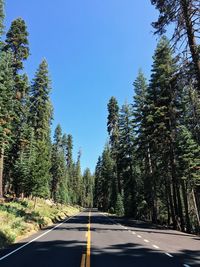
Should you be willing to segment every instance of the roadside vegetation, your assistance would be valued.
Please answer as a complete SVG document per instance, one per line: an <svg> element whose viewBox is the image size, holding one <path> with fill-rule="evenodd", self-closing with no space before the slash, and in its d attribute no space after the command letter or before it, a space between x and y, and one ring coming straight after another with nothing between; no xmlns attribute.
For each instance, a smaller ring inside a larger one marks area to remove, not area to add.
<svg viewBox="0 0 200 267"><path fill-rule="evenodd" d="M200 13L197 1L191 0L185 1L169 0L171 1L153 0L151 2L159 12L158 20L152 24L156 34L161 35L153 56L151 74L148 82L141 69L133 83L133 100L129 103L125 103L120 107L117 100L114 96L109 99L108 106L107 129L109 136L109 141L105 146L96 166L95 177L95 183L94 204L102 210L113 212L119 215L123 215L152 222L156 224L163 224L179 230L191 233L200 233L200 62L199 43L200 33L198 20ZM165 35L169 24L174 26L174 32L169 40Z"/></svg>
<svg viewBox="0 0 200 267"><path fill-rule="evenodd" d="M29 33L25 21L21 18L17 18L11 22L10 28L5 33L4 20L4 6L6 1L0 0L0 204L0 249L39 229L78 212L77 206L92 206L93 200L93 176L88 168L82 174L81 167L81 152L79 151L75 159L73 153L73 138L71 134L63 133L61 125L57 124L54 134L52 135L53 106L51 102L50 95L52 89L47 60L43 59L36 70L34 77L28 77L25 69L24 64L28 59L30 54L29 39ZM36 202L29 199L37 199Z"/></svg>
<svg viewBox="0 0 200 267"><path fill-rule="evenodd" d="M34 77L28 77L24 66L30 55L29 38L29 33L25 21L21 18L17 18L11 22L10 28L5 33L4 22L4 0L0 0L0 199L19 198L36 198L52 199L55 203L85 206L92 206L93 196L93 176L88 168L82 173L81 166L81 150L74 158L73 147L73 136L69 133L64 133L60 124L57 125L52 135L53 106L50 97L52 85L49 73L47 60L43 59L36 70Z"/></svg>
<svg viewBox="0 0 200 267"><path fill-rule="evenodd" d="M41 199L37 199L37 201L33 200L24 199L0 204L0 249L5 247L31 234L32 234L38 230L57 222L65 218L73 215L79 212L80 208L60 204L56 204L48 200Z"/></svg>

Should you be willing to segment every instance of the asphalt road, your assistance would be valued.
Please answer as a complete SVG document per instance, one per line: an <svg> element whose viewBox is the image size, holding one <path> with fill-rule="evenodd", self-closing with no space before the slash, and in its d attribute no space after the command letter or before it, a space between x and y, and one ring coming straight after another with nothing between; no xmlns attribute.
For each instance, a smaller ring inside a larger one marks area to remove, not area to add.
<svg viewBox="0 0 200 267"><path fill-rule="evenodd" d="M0 251L0 267L134 267L184 267L200 267L200 238L175 231L164 229L160 229L152 225L136 221L127 221L108 217L98 212L83 212L69 219L64 222L39 232L15 245L10 246L8 249Z"/></svg>

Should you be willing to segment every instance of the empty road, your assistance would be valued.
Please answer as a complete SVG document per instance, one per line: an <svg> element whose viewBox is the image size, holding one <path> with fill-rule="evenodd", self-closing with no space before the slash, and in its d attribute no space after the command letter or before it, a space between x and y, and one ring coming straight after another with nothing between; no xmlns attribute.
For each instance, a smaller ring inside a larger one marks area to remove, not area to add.
<svg viewBox="0 0 200 267"><path fill-rule="evenodd" d="M0 267L176 267L195 267L200 266L200 240L198 237L166 229L160 229L149 224L135 221L127 221L120 219L114 219L99 212L93 212L85 211L71 218L67 219L63 222L47 229L41 231L17 244L11 246L7 249L0 251Z"/></svg>

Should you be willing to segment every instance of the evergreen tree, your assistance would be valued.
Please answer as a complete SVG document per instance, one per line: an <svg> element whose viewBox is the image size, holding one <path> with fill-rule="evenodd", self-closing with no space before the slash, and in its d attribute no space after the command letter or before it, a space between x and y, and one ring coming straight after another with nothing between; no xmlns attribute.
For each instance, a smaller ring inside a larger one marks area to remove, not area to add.
<svg viewBox="0 0 200 267"><path fill-rule="evenodd" d="M11 127L14 134L13 137L13 141L8 152L6 164L7 168L6 173L7 180L13 181L14 190L17 195L19 194L20 190L17 185L19 181L20 177L15 171L15 165L18 164L23 156L21 155L23 147L21 138L24 134L23 131L27 118L27 102L29 86L27 77L25 74L21 74L21 70L23 70L23 61L27 59L29 55L28 40L28 34L24 20L20 19L16 19L16 20L12 22L11 26L6 36L5 45L3 50L7 52L12 52L13 57L12 64L13 70L14 90L13 99L14 107L13 105L14 114Z"/></svg>
<svg viewBox="0 0 200 267"><path fill-rule="evenodd" d="M35 165L32 176L33 192L35 196L48 196L49 192L49 186L51 178L50 172L51 164L51 152L50 129L50 125L52 117L52 108L51 103L49 98L50 88L50 83L48 75L47 61L43 60L38 69L35 75L31 89L30 104L30 115L29 120L30 124L34 130L34 134L36 142L36 160Z"/></svg>
<svg viewBox="0 0 200 267"><path fill-rule="evenodd" d="M114 162L111 155L111 151L108 145L106 145L102 154L101 161L98 161L98 166L96 166L96 171L95 182L96 186L95 190L96 194L98 191L98 195L95 195L94 198L97 202L98 208L104 211L107 211L112 208L113 209L116 207L111 205L116 204L112 201L113 181L113 172Z"/></svg>
<svg viewBox="0 0 200 267"><path fill-rule="evenodd" d="M12 22L11 26L7 34L6 35L6 44L4 50L11 50L13 54L14 58L13 63L14 75L17 75L18 71L19 70L23 69L23 61L27 59L29 55L28 38L28 34L25 22L23 19L19 18Z"/></svg>
<svg viewBox="0 0 200 267"><path fill-rule="evenodd" d="M20 101L19 106L20 104L20 109L17 117L18 119L14 121L13 127L13 131L15 131L15 136L14 141L8 154L9 161L7 164L7 173L9 173L9 167L13 168L13 173L10 172L12 180L14 192L18 197L21 193L25 193L25 183L26 185L25 177L28 176L29 171L28 168L29 165L24 162L29 161L28 156L31 156L28 151L30 150L29 146L31 143L31 138L32 130L28 122L29 110L30 106L29 97L29 92L30 88L28 78L26 75L21 75L21 86L24 90L23 97ZM15 111L16 113L16 108Z"/></svg>
<svg viewBox="0 0 200 267"><path fill-rule="evenodd" d="M178 132L178 136L177 140L178 144L177 148L178 160L178 170L181 180L181 185L184 204L187 231L190 232L191 230L191 219L189 214L194 213L196 218L195 217L195 221L197 221L197 226L200 223L194 192L196 186L200 185L200 168L199 170L200 162L200 148L198 144L193 140L192 135L185 126L180 126ZM193 201L189 200L189 196L193 195ZM194 200L195 202L191 204ZM190 203L190 208L189 206ZM192 209L193 206L193 211Z"/></svg>
<svg viewBox="0 0 200 267"><path fill-rule="evenodd" d="M122 193L122 181L120 178L119 169L118 171L119 166L118 159L118 155L119 135L119 107L117 101L115 97L111 97L107 106L108 110L107 125L107 129L110 139L109 141L110 145L112 158L114 163L113 167L112 184L112 194L111 198L112 206L113 208L115 205L117 194L118 192Z"/></svg>
<svg viewBox="0 0 200 267"><path fill-rule="evenodd" d="M102 159L103 158L99 157L95 168L94 183L94 207L100 208L102 205L102 177L101 173L102 167Z"/></svg>
<svg viewBox="0 0 200 267"><path fill-rule="evenodd" d="M13 108L14 104L13 103L13 85L14 87L13 79L12 58L11 54L3 52L1 52L0 57L0 92L1 90L0 99L0 198L3 197L3 184L5 184L5 181L3 181L4 159L4 153L6 148L8 148L11 143L11 136L12 138L11 130L11 126L13 118L14 113Z"/></svg>
<svg viewBox="0 0 200 267"><path fill-rule="evenodd" d="M92 175L88 167L84 172L83 177L84 193L84 206L87 207L91 207L89 208L93 207L93 194L94 180Z"/></svg>
<svg viewBox="0 0 200 267"><path fill-rule="evenodd" d="M186 41L186 47L184 47L184 52L188 50L187 47L189 47L190 52L194 66L194 70L196 78L198 85L198 93L200 89L200 63L199 46L197 40L200 36L199 23L198 19L200 14L199 5L198 1L194 0L169 0L171 1L165 0L151 0L151 2L156 8L159 12L159 17L157 21L152 24L155 29L155 33L161 34L165 33L167 27L170 23L174 23L174 31L172 39L176 45L182 42L182 46Z"/></svg>
<svg viewBox="0 0 200 267"><path fill-rule="evenodd" d="M62 145L62 130L60 125L57 125L54 136L54 142L52 146L52 164L51 171L52 177L51 194L54 201L57 201L58 194L58 190L59 186L60 185L62 180L64 180L64 176L66 175L65 168L65 162L63 150Z"/></svg>
<svg viewBox="0 0 200 267"><path fill-rule="evenodd" d="M111 97L108 104L108 115L107 124L107 128L110 138L110 143L113 155L116 157L115 153L116 154L118 146L119 130L119 107L117 101L114 97Z"/></svg>
<svg viewBox="0 0 200 267"><path fill-rule="evenodd" d="M134 88L134 101L132 106L133 110L133 127L135 138L134 144L135 154L135 160L137 163L137 167L140 173L139 176L139 180L137 181L138 201L139 201L137 209L138 214L143 213L142 215L147 219L151 219L152 211L151 213L152 205L152 187L151 183L152 169L152 156L150 152L149 145L149 135L147 134L148 116L148 110L147 97L148 87L147 82L142 70L139 70L138 75L135 80L133 84ZM144 214L143 208L146 202L148 209L147 207ZM139 210L142 209L142 211Z"/></svg>
<svg viewBox="0 0 200 267"><path fill-rule="evenodd" d="M29 120L31 125L34 129L36 140L47 140L49 136L50 130L50 124L52 117L52 108L49 96L50 92L50 83L48 71L48 66L46 60L43 60L39 66L39 67L35 75L31 89L30 104L30 116Z"/></svg>
<svg viewBox="0 0 200 267"><path fill-rule="evenodd" d="M4 0L0 0L0 36L2 36L4 32L4 20L5 16L4 11Z"/></svg>
<svg viewBox="0 0 200 267"><path fill-rule="evenodd" d="M132 112L128 104L124 104L121 109L119 119L119 137L118 160L118 169L121 179L123 182L123 187L125 203L125 209L126 215L130 215L135 216L136 214L136 174L134 170L135 168L133 160L134 156L134 149L133 144L134 140L132 120Z"/></svg>
<svg viewBox="0 0 200 267"><path fill-rule="evenodd" d="M164 36L160 41L155 51L150 84L148 89L147 104L147 113L145 134L148 136L148 155L150 170L149 183L151 190L150 202L152 206L152 218L155 223L157 220L158 210L158 202L163 194L164 189L163 185L165 184L168 195L167 199L161 199L165 202L166 208L168 205L168 201L170 204L171 214L175 228L177 224L175 218L175 213L181 221L181 227L183 228L182 206L180 194L180 189L176 171L175 158L175 142L177 109L176 104L177 87L176 82L176 65L172 55L168 40ZM160 175L165 167L165 177ZM166 166L170 166L168 170L166 170ZM172 185L173 195L171 191L171 184ZM160 179L162 176L164 180ZM157 188L163 188L160 190Z"/></svg>
<svg viewBox="0 0 200 267"><path fill-rule="evenodd" d="M66 152L66 160L68 169L70 169L72 167L73 161L72 153L73 149L73 140L72 135L68 134L70 135L67 135L67 141L66 145L67 145L66 149L67 147Z"/></svg>
<svg viewBox="0 0 200 267"><path fill-rule="evenodd" d="M119 194L118 193L117 198L115 210L115 213L119 216L124 216L124 210L123 199L121 195Z"/></svg>

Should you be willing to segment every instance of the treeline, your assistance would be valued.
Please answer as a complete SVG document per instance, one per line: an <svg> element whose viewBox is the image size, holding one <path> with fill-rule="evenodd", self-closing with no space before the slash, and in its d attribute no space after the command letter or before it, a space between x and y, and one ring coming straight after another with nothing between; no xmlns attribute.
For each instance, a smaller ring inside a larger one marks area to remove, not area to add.
<svg viewBox="0 0 200 267"><path fill-rule="evenodd" d="M73 157L73 143L72 136L63 134L60 124L56 127L53 144L51 140L51 124L53 116L53 108L50 99L51 83L49 78L48 65L46 60L42 60L35 74L34 78L30 83L24 69L24 63L28 58L30 54L27 28L24 19L18 18L13 21L10 28L6 34L5 40L3 40L4 28L4 1L0 0L0 32L1 36L0 49L0 198L8 196L24 197L36 197L51 198L55 201L62 203L67 203L78 204L84 206L92 206L92 195L93 177L88 168L82 176L81 172L80 161L81 154L78 155L78 159L74 162Z"/></svg>
<svg viewBox="0 0 200 267"><path fill-rule="evenodd" d="M118 214L165 224L172 225L174 229L190 232L200 232L200 226L200 95L200 61L199 46L197 42L197 37L199 33L199 10L197 1L182 1L173 0L169 1L151 1L156 7L160 13L158 21L153 23L156 32L162 35L154 53L150 79L148 83L141 70L133 83L134 89L133 103L126 103L120 108L115 97L111 98L108 104L108 113L107 128L109 136L109 142L105 147L96 167L95 176L95 183L94 204L103 210L114 212ZM165 27L172 22L176 23L171 43L164 35Z"/></svg>

